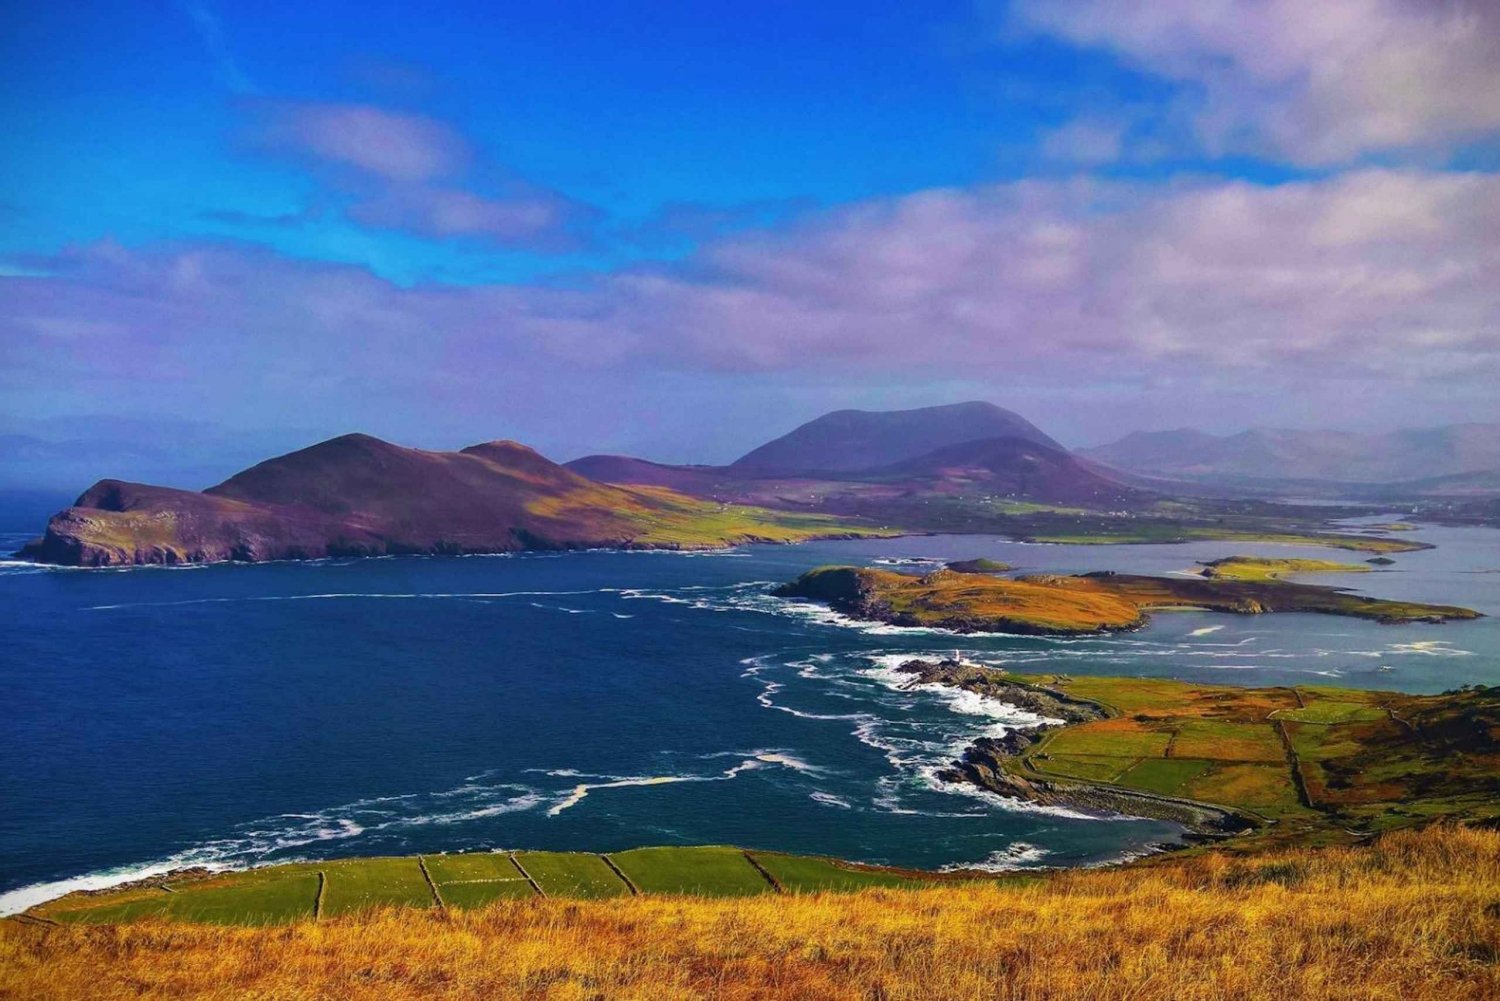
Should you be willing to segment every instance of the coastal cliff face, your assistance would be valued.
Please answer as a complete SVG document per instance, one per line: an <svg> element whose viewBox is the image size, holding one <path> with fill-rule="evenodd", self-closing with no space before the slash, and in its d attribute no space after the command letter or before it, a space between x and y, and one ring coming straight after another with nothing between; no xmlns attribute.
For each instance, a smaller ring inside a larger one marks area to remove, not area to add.
<svg viewBox="0 0 1500 1001"><path fill-rule="evenodd" d="M50 521L44 536L21 549L22 558L67 565L94 566L300 559L350 555L453 554L577 548L701 548L761 541L785 542L864 534L857 525L817 516L780 515L753 508L733 508L655 487L628 488L598 483L565 469L515 441L490 442L451 453L406 448L363 435L347 435L259 464L202 493L112 480L101 480Z"/></svg>

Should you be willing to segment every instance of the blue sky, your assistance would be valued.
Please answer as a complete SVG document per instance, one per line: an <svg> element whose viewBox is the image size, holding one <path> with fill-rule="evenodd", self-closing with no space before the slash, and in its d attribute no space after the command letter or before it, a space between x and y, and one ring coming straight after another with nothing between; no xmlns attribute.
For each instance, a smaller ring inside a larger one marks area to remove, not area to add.
<svg viewBox="0 0 1500 1001"><path fill-rule="evenodd" d="M1016 408L1069 442L1096 443L1137 427L1386 426L1497 419L1497 138L1500 134L1500 22L1492 4L1459 0L1250 0L1210 6L1182 0L911 4L703 3L235 3L225 0L58 4L17 1L8 10L0 188L0 431L47 437L99 417L159 418L168 445L186 420L275 443L359 428L422 446L517 436L563 458L600 448L715 462L829 408L918 405L979 396Z"/></svg>
<svg viewBox="0 0 1500 1001"><path fill-rule="evenodd" d="M203 3L36 5L24 6L6 57L18 82L0 100L12 132L8 201L25 211L5 232L5 249L36 252L109 234L127 244L190 236L254 239L296 255L358 262L402 283L438 276L473 281L525 278L681 251L691 241L639 235L668 207L685 204L771 216L808 203L829 204L1034 172L1037 135L1067 118L1062 89L1149 93L1152 85L1114 63L1042 40L997 47L994 17L966 3L916 5L871 16L867 4L766 4L728 19L715 4L689 3L447 4L441 16L411 16L409 4ZM216 212L275 219L302 212L317 199L317 185L293 165L247 151L244 136L261 101L359 103L429 115L451 123L506 169L602 209L610 219L597 245L574 254L473 253L328 222L317 226L281 227L211 217ZM194 11L213 26L218 45L205 39ZM1032 93L1028 100L1005 100L1009 89Z"/></svg>

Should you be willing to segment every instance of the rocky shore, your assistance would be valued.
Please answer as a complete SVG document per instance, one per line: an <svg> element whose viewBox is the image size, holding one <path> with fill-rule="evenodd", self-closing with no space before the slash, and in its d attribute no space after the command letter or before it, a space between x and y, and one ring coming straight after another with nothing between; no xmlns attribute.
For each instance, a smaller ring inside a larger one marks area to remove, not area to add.
<svg viewBox="0 0 1500 1001"><path fill-rule="evenodd" d="M964 782L1000 795L1043 805L1143 816L1178 823L1200 838L1216 838L1245 833L1257 824L1241 814L1188 800L1074 780L1065 781L1038 776L1026 769L1022 756L1039 742L1046 731L1070 725L1107 719L1113 714L1103 705L1041 686L1017 681L988 668L949 659L935 662L915 659L899 666L898 671L913 676L913 684L940 684L973 692L1063 723L1013 728L999 738L981 737L967 748L959 759L938 775L945 781Z"/></svg>

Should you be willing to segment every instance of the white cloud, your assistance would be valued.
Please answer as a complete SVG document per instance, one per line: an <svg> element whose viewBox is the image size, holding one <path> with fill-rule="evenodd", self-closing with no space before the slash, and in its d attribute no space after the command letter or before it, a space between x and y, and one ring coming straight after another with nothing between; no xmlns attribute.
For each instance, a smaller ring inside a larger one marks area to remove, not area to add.
<svg viewBox="0 0 1500 1001"><path fill-rule="evenodd" d="M1267 151L1300 163L1341 163L1377 151L1443 149L1500 130L1500 5L1491 0L1074 0L1016 0L1011 10L1019 22L1072 43L1110 50L1143 71L1181 81L1188 89L1184 98L1196 132L1211 152Z"/></svg>
<svg viewBox="0 0 1500 1001"><path fill-rule="evenodd" d="M252 145L267 152L288 155L305 164L347 200L347 217L363 227L397 230L432 239L462 238L541 251L561 251L581 245L581 229L596 217L595 210L554 191L510 177L509 172L485 161L457 129L437 119L367 105L264 101L254 105L260 120L251 135Z"/></svg>
<svg viewBox="0 0 1500 1001"><path fill-rule="evenodd" d="M716 373L750 387L807 377L853 385L894 380L1011 382L1083 392L1102 386L1172 387L1185 413L1211 414L1225 392L1284 400L1288 385L1360 382L1387 409L1484 399L1492 417L1500 368L1500 176L1366 169L1338 177L1267 187L1220 179L1153 187L1082 180L1016 183L974 191L940 190L869 202L806 218L797 226L719 239L681 265L628 269L563 286L396 286L358 268L298 260L236 245L186 245L139 249L97 243L46 262L54 277L0 278L0 366L8 390L116 399L143 392L258 400L295 409L310 392L326 403L401 399L403 408L480 408L501 381L562 400L577 381L677 372Z"/></svg>

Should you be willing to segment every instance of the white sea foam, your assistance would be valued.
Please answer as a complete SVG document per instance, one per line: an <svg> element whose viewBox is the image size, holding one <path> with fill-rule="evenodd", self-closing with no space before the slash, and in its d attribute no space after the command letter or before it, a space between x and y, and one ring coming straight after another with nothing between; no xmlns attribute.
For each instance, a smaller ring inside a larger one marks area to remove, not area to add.
<svg viewBox="0 0 1500 1001"><path fill-rule="evenodd" d="M1110 857L1085 864L1081 868L1103 868L1117 865L1121 865L1165 851L1169 847L1158 844L1148 844L1135 849L1124 850Z"/></svg>
<svg viewBox="0 0 1500 1001"><path fill-rule="evenodd" d="M1418 655L1434 657L1461 657L1474 655L1472 651L1454 647L1451 642L1442 640L1425 640L1406 643L1389 644L1388 652L1398 654Z"/></svg>
<svg viewBox="0 0 1500 1001"><path fill-rule="evenodd" d="M940 867L940 871L949 872L974 871L991 872L1005 872L1036 867L1041 860L1051 854L1047 849L1024 841L1017 841L1006 847L992 852L982 861L975 863L954 863Z"/></svg>
<svg viewBox="0 0 1500 1001"><path fill-rule="evenodd" d="M843 797L823 791L815 791L809 794L810 799L821 804L841 809L848 810L854 809L853 804Z"/></svg>
<svg viewBox="0 0 1500 1001"><path fill-rule="evenodd" d="M69 879L32 884L0 894L0 916L16 913L76 890L97 890L194 866L220 872L294 860L285 853L323 842L355 839L367 834L434 825L452 825L533 809L546 801L544 795L527 787L511 784L483 785L470 782L456 788L430 793L372 797L318 811L280 814L241 825L226 837L210 840L154 861L114 868Z"/></svg>
<svg viewBox="0 0 1500 1001"><path fill-rule="evenodd" d="M118 868L69 879L30 884L0 894L0 917L21 913L38 905L73 892L103 890L126 883L162 875L173 870L186 867L186 863L167 860L161 862L140 866ZM221 870L228 866L198 863L206 868Z"/></svg>
<svg viewBox="0 0 1500 1001"><path fill-rule="evenodd" d="M1190 637L1197 637L1212 634L1225 628L1223 624L1217 624L1192 630L1187 635Z"/></svg>
<svg viewBox="0 0 1500 1001"><path fill-rule="evenodd" d="M745 772L755 770L768 765L777 765L801 772L818 771L815 767L784 752L760 751L751 753L736 764L716 774L674 774L655 776L604 777L607 781L580 783L556 800L547 811L547 816L554 817L575 806L594 791L603 789L650 786L694 782L704 782L732 780ZM739 752L721 752L704 758L738 756Z"/></svg>

